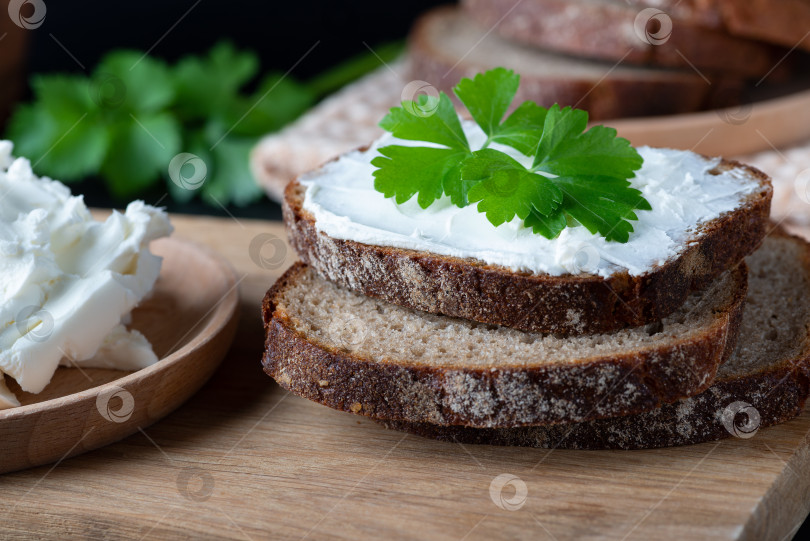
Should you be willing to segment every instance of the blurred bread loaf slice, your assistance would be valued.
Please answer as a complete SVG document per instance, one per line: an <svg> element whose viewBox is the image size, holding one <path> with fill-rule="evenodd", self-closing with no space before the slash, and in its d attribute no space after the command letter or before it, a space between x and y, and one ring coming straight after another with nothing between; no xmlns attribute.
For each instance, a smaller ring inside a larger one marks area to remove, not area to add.
<svg viewBox="0 0 810 541"><path fill-rule="evenodd" d="M429 12L416 22L409 40L412 77L430 83L447 92L461 79L500 66L515 70L522 77L515 103L530 100L547 107L555 103L587 110L592 120L651 115L675 114L696 111L716 102L716 96L721 93L726 101L734 101L742 90L741 79L697 74L692 69L678 70L635 66L581 59L544 51L533 46L516 44L481 26L460 8L444 7Z"/></svg>
<svg viewBox="0 0 810 541"><path fill-rule="evenodd" d="M732 36L722 31L699 25L688 19L680 19L656 9L649 10L629 4L623 0L464 0L463 4L467 12L484 28L492 28L504 38L562 53L613 62L723 73L745 77L761 77L774 67L780 56L775 47L759 42Z"/></svg>

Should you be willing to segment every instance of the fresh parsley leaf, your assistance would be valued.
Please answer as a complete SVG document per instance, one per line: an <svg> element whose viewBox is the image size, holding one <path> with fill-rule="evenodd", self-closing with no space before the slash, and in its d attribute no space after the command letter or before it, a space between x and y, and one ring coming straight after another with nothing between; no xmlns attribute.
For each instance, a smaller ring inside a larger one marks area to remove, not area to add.
<svg viewBox="0 0 810 541"><path fill-rule="evenodd" d="M175 81L177 92L177 105L180 113L189 118L204 117L217 112L228 106L233 98L243 86L254 78L259 68L259 60L255 53L244 51L237 51L233 45L227 42L223 42L214 46L206 57L190 56L180 60L175 69Z"/></svg>
<svg viewBox="0 0 810 541"><path fill-rule="evenodd" d="M415 147L391 145L379 149L381 156L374 158L371 163L378 168L374 173L376 190L381 192L387 197L395 197L397 204L402 204L418 193L418 204L425 209L442 196L445 182L460 177L461 163L468 153L454 149Z"/></svg>
<svg viewBox="0 0 810 541"><path fill-rule="evenodd" d="M9 135L15 142L15 153L28 157L36 170L67 182L76 181L97 170L103 160L108 147L108 140L105 126L99 123L96 115L90 116L74 115L69 112L54 112L28 105L24 105L18 109L9 127ZM36 126L37 130L31 130L29 126Z"/></svg>
<svg viewBox="0 0 810 541"><path fill-rule="evenodd" d="M472 79L462 79L454 89L455 94L468 110L472 117L489 138L498 132L502 119L513 100L519 85L520 76L509 70L502 68L496 68L483 73L478 74Z"/></svg>
<svg viewBox="0 0 810 541"><path fill-rule="evenodd" d="M539 143L533 169L555 175L554 183L564 191L565 197L562 208L566 215L571 217L594 233L598 233L610 240L626 243L633 228L628 220L638 220L634 210L651 210L650 205L638 190L631 188L628 180L642 164L642 158L626 139L618 138L616 130L602 126L596 126L585 132L588 116L586 112L568 107L562 108L555 104L548 111L542 137Z"/></svg>
<svg viewBox="0 0 810 541"><path fill-rule="evenodd" d="M501 67L476 75L473 79L462 79L455 89L455 93L487 136L489 142L496 142L511 146L527 156L535 154L541 136L547 113L546 109L530 101L522 103L505 121L501 122L516 94L519 86L520 76Z"/></svg>
<svg viewBox="0 0 810 541"><path fill-rule="evenodd" d="M500 126L497 131L490 139L495 142L510 146L527 156L532 156L536 153L539 142L543 133L547 110L533 102L527 101L520 105Z"/></svg>
<svg viewBox="0 0 810 541"><path fill-rule="evenodd" d="M474 157L466 160L462 168L462 178L468 181L476 181L469 190L469 202L478 202L478 210L486 215L489 221L496 226L512 220L516 216L524 220L533 212L546 216L550 215L562 201L563 193L549 178L529 171L517 161L502 152L491 149L484 149L474 153Z"/></svg>
<svg viewBox="0 0 810 541"><path fill-rule="evenodd" d="M403 101L403 108L392 109L380 125L396 137L444 145L446 149L392 146L381 149L382 156L373 160L376 189L401 204L417 194L421 207L426 208L444 193L460 208L474 203L493 225L498 226L517 217L534 232L553 239L566 227L581 225L611 241L627 242L637 210L651 210L650 205L628 180L641 167L643 160L635 149L613 129L598 125L587 131L588 115L585 111L554 105L548 110L532 102L524 102L503 120L518 90L519 76L503 68L496 69L462 80L453 91L488 138L481 149L471 151L448 97L442 93L439 99L423 97L416 103ZM493 142L505 145L534 160L531 167L526 167L507 153L487 147ZM415 109L438 114L408 114Z"/></svg>
<svg viewBox="0 0 810 541"><path fill-rule="evenodd" d="M261 189L255 181L249 168L249 154L256 142L251 138L229 137L219 143L211 153L215 166L213 170L209 169L209 175L202 187L202 199L212 205L221 206L228 202L232 202L237 205L244 205L249 203L261 194Z"/></svg>
<svg viewBox="0 0 810 541"><path fill-rule="evenodd" d="M68 182L77 180L95 171L100 167L109 146L107 128L100 117L98 109L90 97L88 81L81 76L37 76L31 81L34 93L42 106L30 104L21 106L9 123L8 132L10 138L15 142L17 154L26 156L30 159L36 170Z"/></svg>
<svg viewBox="0 0 810 541"><path fill-rule="evenodd" d="M563 202L562 209L593 233L599 233L609 241L625 243L629 240L629 235L634 229L628 220L638 220L634 210L652 210L651 206L643 197L640 191L630 187L630 181L613 177L596 176L592 177L559 177L554 179L555 184L563 191Z"/></svg>
<svg viewBox="0 0 810 541"><path fill-rule="evenodd" d="M190 201L196 196L200 194L202 188L210 177L209 168L213 167L214 161L209 150L212 145L207 142L203 128L196 130L188 130L184 137L182 151L187 152L196 156L206 165L206 176L202 185L197 189L188 189L171 179L170 173L168 167L164 170L163 174L168 192L173 200L182 203Z"/></svg>
<svg viewBox="0 0 810 541"><path fill-rule="evenodd" d="M111 191L116 197L127 199L135 196L154 183L155 178L159 178L174 156L181 151L181 135L180 126L172 115L165 113L154 113L124 120L111 127L111 136L110 145L116 152L109 153L101 167L101 174L108 180Z"/></svg>
<svg viewBox="0 0 810 541"><path fill-rule="evenodd" d="M532 212L524 221L524 225L529 228L535 233L550 239L556 238L569 224L565 213L562 208L559 208L548 216L544 216L536 212Z"/></svg>
<svg viewBox="0 0 810 541"><path fill-rule="evenodd" d="M452 102L443 91L438 98L421 94L416 101L403 101L401 107L393 107L380 123L381 127L399 139L419 141L433 143L459 150L469 151L470 147Z"/></svg>
<svg viewBox="0 0 810 541"><path fill-rule="evenodd" d="M424 95L418 97L416 101L403 101L401 107L392 108L379 125L401 139L423 141L448 147L443 148L409 147L393 145L379 149L382 156L371 161L378 168L375 172L375 188L389 197L396 197L397 203L402 204L418 193L418 204L425 208L446 193L456 205L466 204L466 189L461 180L461 163L471 155L470 147L458 116L450 99L444 92L438 98Z"/></svg>
<svg viewBox="0 0 810 541"><path fill-rule="evenodd" d="M549 110L542 136L534 163L535 169L558 175L605 175L625 179L632 177L642 164L642 158L626 139L619 138L615 129L602 126L596 126L583 133L588 119L586 112L567 107L561 110L556 104Z"/></svg>
<svg viewBox="0 0 810 541"><path fill-rule="evenodd" d="M536 153L533 167L541 166L547 158L553 154L561 143L582 133L587 128L588 115L586 111L566 107L561 110L557 103L548 109L538 147Z"/></svg>
<svg viewBox="0 0 810 541"><path fill-rule="evenodd" d="M162 61L146 55L140 52L123 50L110 53L102 59L101 63L95 68L93 80L95 85L102 85L108 77L116 78L121 87L120 107L125 111L135 113L149 113L159 111L172 103L175 97L175 84L168 66ZM97 91L102 89L93 89Z"/></svg>
<svg viewBox="0 0 810 541"><path fill-rule="evenodd" d="M601 126L596 126L576 137L564 141L558 145L554 154L544 160L539 169L559 175L583 176L598 175L607 175L612 177L625 179L632 177L641 166L643 161L641 157L626 139L616 137L616 129Z"/></svg>

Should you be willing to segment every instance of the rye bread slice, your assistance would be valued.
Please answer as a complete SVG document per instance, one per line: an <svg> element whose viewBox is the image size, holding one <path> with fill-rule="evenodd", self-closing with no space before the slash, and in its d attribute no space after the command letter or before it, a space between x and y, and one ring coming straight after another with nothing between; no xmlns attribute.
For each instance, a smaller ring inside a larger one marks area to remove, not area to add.
<svg viewBox="0 0 810 541"><path fill-rule="evenodd" d="M766 44L736 37L683 20L671 18L667 15L655 20L651 19L652 13L641 13L643 8L630 5L623 0L464 0L463 4L467 12L484 28L493 28L504 38L562 53L613 62L718 72L748 77L760 77L773 68L784 52L777 53L777 49Z"/></svg>
<svg viewBox="0 0 810 541"><path fill-rule="evenodd" d="M554 276L546 274L520 273L473 259L464 259L405 249L364 244L330 237L318 230L314 217L303 208L305 187L296 181L287 186L283 208L290 241L303 261L333 282L368 296L413 309L529 331L569 335L603 333L658 321L680 307L691 292L704 288L716 277L746 256L765 236L772 193L769 178L758 170L730 161L721 161L716 172L738 168L760 184L761 189L748 196L737 211L726 213L700 226L680 254L647 273L633 277L626 271L615 273L607 278L591 274Z"/></svg>
<svg viewBox="0 0 810 541"><path fill-rule="evenodd" d="M718 367L730 356L736 342L746 291L747 270L742 262L703 291L692 294L681 308L658 324L598 335L568 338L537 334L420 312L372 299L324 280L314 270L298 262L268 292L262 305L267 339L263 367L283 387L298 395L339 410L349 411L378 419L490 428L570 422L636 413L704 391L711 383Z"/></svg>
<svg viewBox="0 0 810 541"><path fill-rule="evenodd" d="M772 0L627 0L628 3L640 7L655 7L664 11L681 20L707 28L718 29L731 34L764 41L792 48L797 46L805 50L810 50L810 3L806 0L780 0L777 4Z"/></svg>
<svg viewBox="0 0 810 541"><path fill-rule="evenodd" d="M632 66L574 58L540 50L536 47L512 43L480 26L467 14L457 8L443 7L431 11L417 21L409 38L410 73L412 78L426 81L453 96L451 89L459 80L499 66L513 69L522 76L516 103L529 100L548 107L555 103L588 110L592 121L635 116L672 114L692 112L718 103L720 98L730 102L738 99L742 91L741 80L704 73L705 79L692 70L677 70Z"/></svg>
<svg viewBox="0 0 810 541"><path fill-rule="evenodd" d="M810 248L803 240L777 232L765 240L761 249L749 257L749 290L737 346L734 354L719 370L714 384L701 394L637 415L565 425L496 429L479 429L456 426L451 427L390 421L383 422L386 426L442 440L482 444L581 449L636 449L702 443L732 436L751 437L757 429L787 421L801 413L810 390Z"/></svg>

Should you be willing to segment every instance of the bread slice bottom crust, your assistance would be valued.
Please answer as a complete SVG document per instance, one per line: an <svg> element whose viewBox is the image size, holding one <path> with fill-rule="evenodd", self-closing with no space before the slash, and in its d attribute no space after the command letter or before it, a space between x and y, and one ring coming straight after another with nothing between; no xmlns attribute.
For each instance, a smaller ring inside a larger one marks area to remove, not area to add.
<svg viewBox="0 0 810 541"><path fill-rule="evenodd" d="M442 441L503 446L517 446L556 449L582 449L586 450L615 449L634 450L689 445L725 439L735 435L742 438L752 437L755 431L791 420L802 412L809 391L808 374L789 363L759 374L726 382L718 382L702 394L671 404L665 404L653 411L634 415L569 424L490 429L385 420L375 420L388 428ZM725 426L724 413L730 421L734 425Z"/></svg>
<svg viewBox="0 0 810 541"><path fill-rule="evenodd" d="M720 371L716 382L701 394L641 414L579 423L497 429L481 429L459 426L439 426L427 423L410 423L391 420L379 421L387 427L441 440L463 443L569 449L644 449L702 443L732 437L750 438L760 429L788 421L801 413L810 392L810 248L804 241L778 233L766 242L764 250L773 249L773 243L792 244L796 257L792 265L783 265L779 291L768 291L768 283L776 280L758 259L765 256L760 252L748 259L751 270L748 302L736 353Z"/></svg>
<svg viewBox="0 0 810 541"><path fill-rule="evenodd" d="M304 264L295 264L265 296L263 307L266 334L265 371L291 392L333 408L384 420L491 428L575 422L642 412L701 392L711 385L718 367L731 356L737 339L746 291L747 268L742 262L700 293L694 293L684 306L658 325L628 329L598 336L564 337L536 334L420 312L369 298L326 281Z"/></svg>

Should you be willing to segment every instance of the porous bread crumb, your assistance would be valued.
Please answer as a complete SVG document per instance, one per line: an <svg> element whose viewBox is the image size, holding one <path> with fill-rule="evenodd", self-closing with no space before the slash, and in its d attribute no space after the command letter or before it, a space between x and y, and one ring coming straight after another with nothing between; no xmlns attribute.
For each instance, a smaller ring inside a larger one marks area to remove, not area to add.
<svg viewBox="0 0 810 541"><path fill-rule="evenodd" d="M786 238L768 238L768 251L761 250L748 257L749 269L749 291L735 355L718 370L718 379L734 378L754 371L765 366L769 360L795 357L802 352L808 337L808 323L810 319L810 302L803 292L810 291L810 278L804 268L805 263L803 259L806 248L801 244Z"/></svg>
<svg viewBox="0 0 810 541"><path fill-rule="evenodd" d="M521 367L547 366L557 363L580 363L643 349L653 350L700 334L717 322L741 286L734 283L733 275L727 272L705 291L693 293L681 308L663 320L659 332L650 334L646 326L621 330L613 333L573 337L559 337L551 334L527 333L517 330L425 313L371 299L347 289L337 287L309 270L283 292L279 304L292 318L296 330L325 346L345 351L374 362L418 364L444 368ZM362 340L358 340L358 333L333 323L336 317L343 321L348 315L363 323Z"/></svg>

